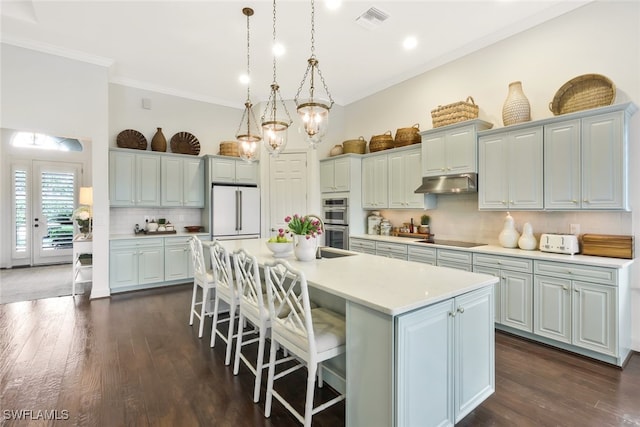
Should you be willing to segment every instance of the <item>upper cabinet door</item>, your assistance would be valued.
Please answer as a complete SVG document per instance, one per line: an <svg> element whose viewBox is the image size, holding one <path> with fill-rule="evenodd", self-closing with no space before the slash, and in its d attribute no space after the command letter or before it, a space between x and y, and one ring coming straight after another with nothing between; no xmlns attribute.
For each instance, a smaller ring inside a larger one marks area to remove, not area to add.
<svg viewBox="0 0 640 427"><path fill-rule="evenodd" d="M507 134L500 134L479 138L479 190L478 201L480 209L490 209L499 210L508 208L508 170L506 166L508 161L507 138Z"/></svg>
<svg viewBox="0 0 640 427"><path fill-rule="evenodd" d="M238 184L248 184L257 185L259 180L258 176L259 172L259 163L255 162L251 164L241 160L237 160L235 167L235 179Z"/></svg>
<svg viewBox="0 0 640 427"><path fill-rule="evenodd" d="M162 206L173 207L178 207L183 205L183 162L181 158L175 157L163 156L161 160L161 180L162 184L161 199Z"/></svg>
<svg viewBox="0 0 640 427"><path fill-rule="evenodd" d="M581 205L581 178L580 119L551 124L544 127L544 188L545 208L555 210L579 209Z"/></svg>
<svg viewBox="0 0 640 427"><path fill-rule="evenodd" d="M422 176L438 176L443 175L446 171L445 137L445 132L422 137Z"/></svg>
<svg viewBox="0 0 640 427"><path fill-rule="evenodd" d="M136 156L132 153L127 153L112 151L110 153L109 188L110 206L135 206L135 194Z"/></svg>
<svg viewBox="0 0 640 427"><path fill-rule="evenodd" d="M335 176L334 178L335 162L332 160L328 160L320 162L320 186L321 192L331 192L335 191Z"/></svg>
<svg viewBox="0 0 640 427"><path fill-rule="evenodd" d="M455 174L460 173L477 172L477 166L476 133L473 127L467 127L449 132L446 139L447 173Z"/></svg>
<svg viewBox="0 0 640 427"><path fill-rule="evenodd" d="M343 158L334 160L334 183L335 191L350 191L350 165L349 158Z"/></svg>
<svg viewBox="0 0 640 427"><path fill-rule="evenodd" d="M416 149L414 150L406 151L404 155L404 159L405 197L408 206L412 208L425 208L425 195L420 193L415 193L414 190L422 183L421 168L421 149Z"/></svg>
<svg viewBox="0 0 640 427"><path fill-rule="evenodd" d="M237 161L235 159L229 158L212 157L210 160L211 170L211 178L213 182L236 183L236 165Z"/></svg>
<svg viewBox="0 0 640 427"><path fill-rule="evenodd" d="M183 196L182 198L183 206L188 207L204 207L205 192L204 173L204 166L202 161L199 157L192 159L183 159Z"/></svg>
<svg viewBox="0 0 640 427"><path fill-rule="evenodd" d="M627 165L625 161L626 141L624 137L623 120L623 111L606 114L582 119L582 163L583 167L582 190L582 205L584 209L629 209L627 193Z"/></svg>
<svg viewBox="0 0 640 427"><path fill-rule="evenodd" d="M156 155L136 155L136 197L138 206L160 206L160 195L161 177L160 173L161 167L160 157Z"/></svg>
<svg viewBox="0 0 640 427"><path fill-rule="evenodd" d="M509 152L508 156L509 174L508 178L509 186L509 209L543 209L543 131L541 125L533 128L511 133L508 144Z"/></svg>

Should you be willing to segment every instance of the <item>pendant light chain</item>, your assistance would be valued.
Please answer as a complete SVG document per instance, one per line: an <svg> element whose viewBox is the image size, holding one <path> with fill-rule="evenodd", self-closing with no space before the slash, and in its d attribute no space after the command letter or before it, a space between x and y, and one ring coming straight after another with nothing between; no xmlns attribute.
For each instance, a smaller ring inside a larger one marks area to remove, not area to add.
<svg viewBox="0 0 640 427"><path fill-rule="evenodd" d="M254 12L252 8L244 7L241 12L247 17L247 41L246 45L247 49L247 97L245 103L245 107L236 136L239 143L239 147L240 157L244 160L250 162L257 160L258 150L257 142L262 140L258 132L252 132L252 120L255 128L257 126L255 116L252 107L253 107L250 96L250 87L251 83L250 72L250 17ZM242 127L246 122L246 133L242 133Z"/></svg>

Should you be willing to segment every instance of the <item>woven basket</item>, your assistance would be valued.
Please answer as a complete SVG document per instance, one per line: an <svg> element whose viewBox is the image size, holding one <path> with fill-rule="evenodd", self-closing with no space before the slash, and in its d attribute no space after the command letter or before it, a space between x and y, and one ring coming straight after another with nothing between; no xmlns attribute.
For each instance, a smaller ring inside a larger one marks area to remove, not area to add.
<svg viewBox="0 0 640 427"><path fill-rule="evenodd" d="M369 152L375 152L392 148L394 147L394 142L391 131L388 131L381 135L373 135L369 143Z"/></svg>
<svg viewBox="0 0 640 427"><path fill-rule="evenodd" d="M463 121L474 119L478 117L479 108L475 103L472 97L470 95L466 100L442 106L439 106L435 109L431 111L433 126L435 128L452 124Z"/></svg>
<svg viewBox="0 0 640 427"><path fill-rule="evenodd" d="M237 141L224 141L220 143L220 155L226 156L239 157L240 157Z"/></svg>
<svg viewBox="0 0 640 427"><path fill-rule="evenodd" d="M407 128L398 128L394 140L395 146L397 147L409 145L419 143L421 142L421 136L419 133L419 124L416 124L411 127Z"/></svg>
<svg viewBox="0 0 640 427"><path fill-rule="evenodd" d="M366 140L361 135L358 139L352 140L347 140L343 142L343 153L365 154L366 148Z"/></svg>
<svg viewBox="0 0 640 427"><path fill-rule="evenodd" d="M560 115L578 111L610 105L614 102L616 91L614 83L605 76L597 74L586 74L571 79L558 90L549 106L554 115Z"/></svg>

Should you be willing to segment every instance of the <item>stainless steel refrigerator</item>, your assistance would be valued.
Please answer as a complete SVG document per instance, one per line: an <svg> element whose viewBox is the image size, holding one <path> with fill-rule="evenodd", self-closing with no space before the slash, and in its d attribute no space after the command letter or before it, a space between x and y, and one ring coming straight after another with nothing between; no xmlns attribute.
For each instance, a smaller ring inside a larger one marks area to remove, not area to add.
<svg viewBox="0 0 640 427"><path fill-rule="evenodd" d="M211 222L211 239L216 238L222 240L244 238L260 238L260 192L258 186L247 186L212 184L211 191Z"/></svg>

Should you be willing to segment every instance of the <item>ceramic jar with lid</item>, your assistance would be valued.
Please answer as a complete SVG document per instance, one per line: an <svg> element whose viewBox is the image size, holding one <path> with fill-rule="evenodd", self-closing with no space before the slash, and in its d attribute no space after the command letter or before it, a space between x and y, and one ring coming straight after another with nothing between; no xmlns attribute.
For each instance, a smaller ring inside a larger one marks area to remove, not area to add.
<svg viewBox="0 0 640 427"><path fill-rule="evenodd" d="M383 219L380 223L380 235L390 236L391 228L392 228L390 221L387 219Z"/></svg>

